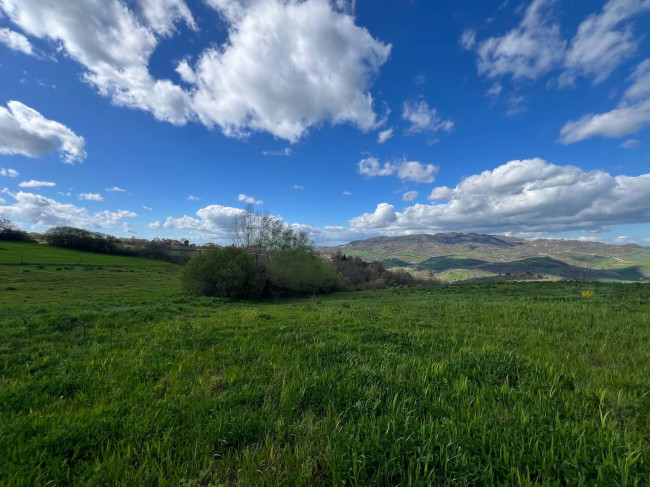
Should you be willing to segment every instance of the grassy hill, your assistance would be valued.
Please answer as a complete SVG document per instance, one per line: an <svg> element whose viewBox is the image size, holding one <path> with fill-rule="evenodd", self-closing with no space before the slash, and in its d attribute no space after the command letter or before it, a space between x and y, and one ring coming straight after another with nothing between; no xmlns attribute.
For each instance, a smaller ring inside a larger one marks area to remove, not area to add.
<svg viewBox="0 0 650 487"><path fill-rule="evenodd" d="M650 341L650 288L644 284L594 283L590 299L567 282L499 283L372 291L267 303L232 302L183 295L178 288L178 266L154 261L97 255L105 260L85 266L86 253L48 253L54 249L3 245L0 273L0 485L8 485L399 485L648 485L650 481L650 367L647 345ZM8 264L33 251L34 264Z"/></svg>
<svg viewBox="0 0 650 487"><path fill-rule="evenodd" d="M420 270L432 271L440 277L452 275L458 280L481 276L496 276L500 274L539 274L547 277L568 278L577 270L590 274L591 278L601 280L644 281L650 279L650 248L633 245L608 245L603 243L548 239L527 240L511 237L472 234L448 233L432 235L417 235L394 237L377 237L331 248L335 251L339 250L348 255L359 256L367 260L380 260L387 268L400 267L415 271Z"/></svg>

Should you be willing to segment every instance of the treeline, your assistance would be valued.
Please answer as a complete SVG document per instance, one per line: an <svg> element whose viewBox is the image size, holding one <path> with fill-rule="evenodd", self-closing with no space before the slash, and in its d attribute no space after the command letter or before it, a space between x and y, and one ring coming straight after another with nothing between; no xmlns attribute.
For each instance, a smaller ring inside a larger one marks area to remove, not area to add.
<svg viewBox="0 0 650 487"><path fill-rule="evenodd" d="M0 219L0 240L9 241L32 241L31 237L24 231L18 229L14 223L7 219Z"/></svg>
<svg viewBox="0 0 650 487"><path fill-rule="evenodd" d="M120 239L111 235L66 226L50 228L43 236L44 240L50 245L64 248L109 254L150 258L181 264L187 262L190 258L190 252L174 252L176 241L155 239L150 241L141 239Z"/></svg>
<svg viewBox="0 0 650 487"><path fill-rule="evenodd" d="M338 252L334 255L333 264L339 274L346 279L348 286L351 290L364 290L385 288L391 286L405 286L430 285L436 283L432 280L427 280L417 279L405 270L401 269L393 271L386 270L382 264L378 261L368 262L364 261L359 257L348 257L340 252Z"/></svg>

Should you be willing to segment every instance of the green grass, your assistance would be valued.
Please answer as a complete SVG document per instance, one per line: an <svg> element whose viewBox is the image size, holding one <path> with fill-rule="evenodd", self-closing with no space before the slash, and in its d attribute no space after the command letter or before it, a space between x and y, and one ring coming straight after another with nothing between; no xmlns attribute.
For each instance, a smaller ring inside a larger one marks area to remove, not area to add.
<svg viewBox="0 0 650 487"><path fill-rule="evenodd" d="M0 485L398 485L650 485L650 287L642 284L593 284L594 298L585 298L567 283L504 283L374 291L271 303L240 303L184 296L177 288L178 266L127 258L117 269L78 266L65 270L46 264L0 266Z"/></svg>

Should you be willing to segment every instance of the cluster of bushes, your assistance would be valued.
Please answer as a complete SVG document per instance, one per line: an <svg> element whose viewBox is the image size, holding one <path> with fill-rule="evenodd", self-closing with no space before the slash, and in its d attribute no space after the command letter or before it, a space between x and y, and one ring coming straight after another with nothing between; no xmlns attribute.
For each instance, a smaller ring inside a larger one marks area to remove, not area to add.
<svg viewBox="0 0 650 487"><path fill-rule="evenodd" d="M391 286L414 286L418 285L431 284L431 281L425 281L417 279L403 269L392 271L386 270L382 264L378 261L368 262L364 261L359 257L348 257L338 251L334 257L333 262L334 266L340 275L344 277L352 290L358 290L379 289Z"/></svg>
<svg viewBox="0 0 650 487"><path fill-rule="evenodd" d="M16 225L12 222L6 219L0 219L0 240L9 241L31 241L30 236L24 231L18 229Z"/></svg>
<svg viewBox="0 0 650 487"><path fill-rule="evenodd" d="M256 214L250 206L246 212L233 219L232 234L233 246L213 249L193 257L183 271L183 281L186 289L195 294L230 298L251 299L299 296L327 293L346 288L346 283L331 263L320 258L305 232L297 232L283 225L281 221L264 214Z"/></svg>
<svg viewBox="0 0 650 487"><path fill-rule="evenodd" d="M258 214L249 206L246 212L233 219L231 236L234 246L214 249L194 257L184 269L183 278L185 288L194 294L241 299L253 299L273 297L301 296L326 293L341 290L357 290L383 288L389 286L410 286L424 284L403 270L388 271L378 262L365 262L357 257L349 258L338 252L332 262L321 259L305 232L297 232L266 214Z"/></svg>

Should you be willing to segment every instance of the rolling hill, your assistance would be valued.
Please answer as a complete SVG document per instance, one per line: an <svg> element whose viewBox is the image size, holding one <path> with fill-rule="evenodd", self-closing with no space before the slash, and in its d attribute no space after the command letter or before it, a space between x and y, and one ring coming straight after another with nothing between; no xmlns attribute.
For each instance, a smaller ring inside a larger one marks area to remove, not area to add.
<svg viewBox="0 0 650 487"><path fill-rule="evenodd" d="M340 251L347 255L360 257L367 261L378 260L388 268L404 268L413 272L423 271L435 274L438 278L448 281L459 281L471 279L503 279L514 276L536 279L570 279L578 275L587 275L590 279L620 281L644 281L650 279L650 248L633 244L617 245L574 240L544 239L528 240L512 237L467 233L443 233L433 235L425 234L394 237L376 237L329 248L333 251Z"/></svg>

